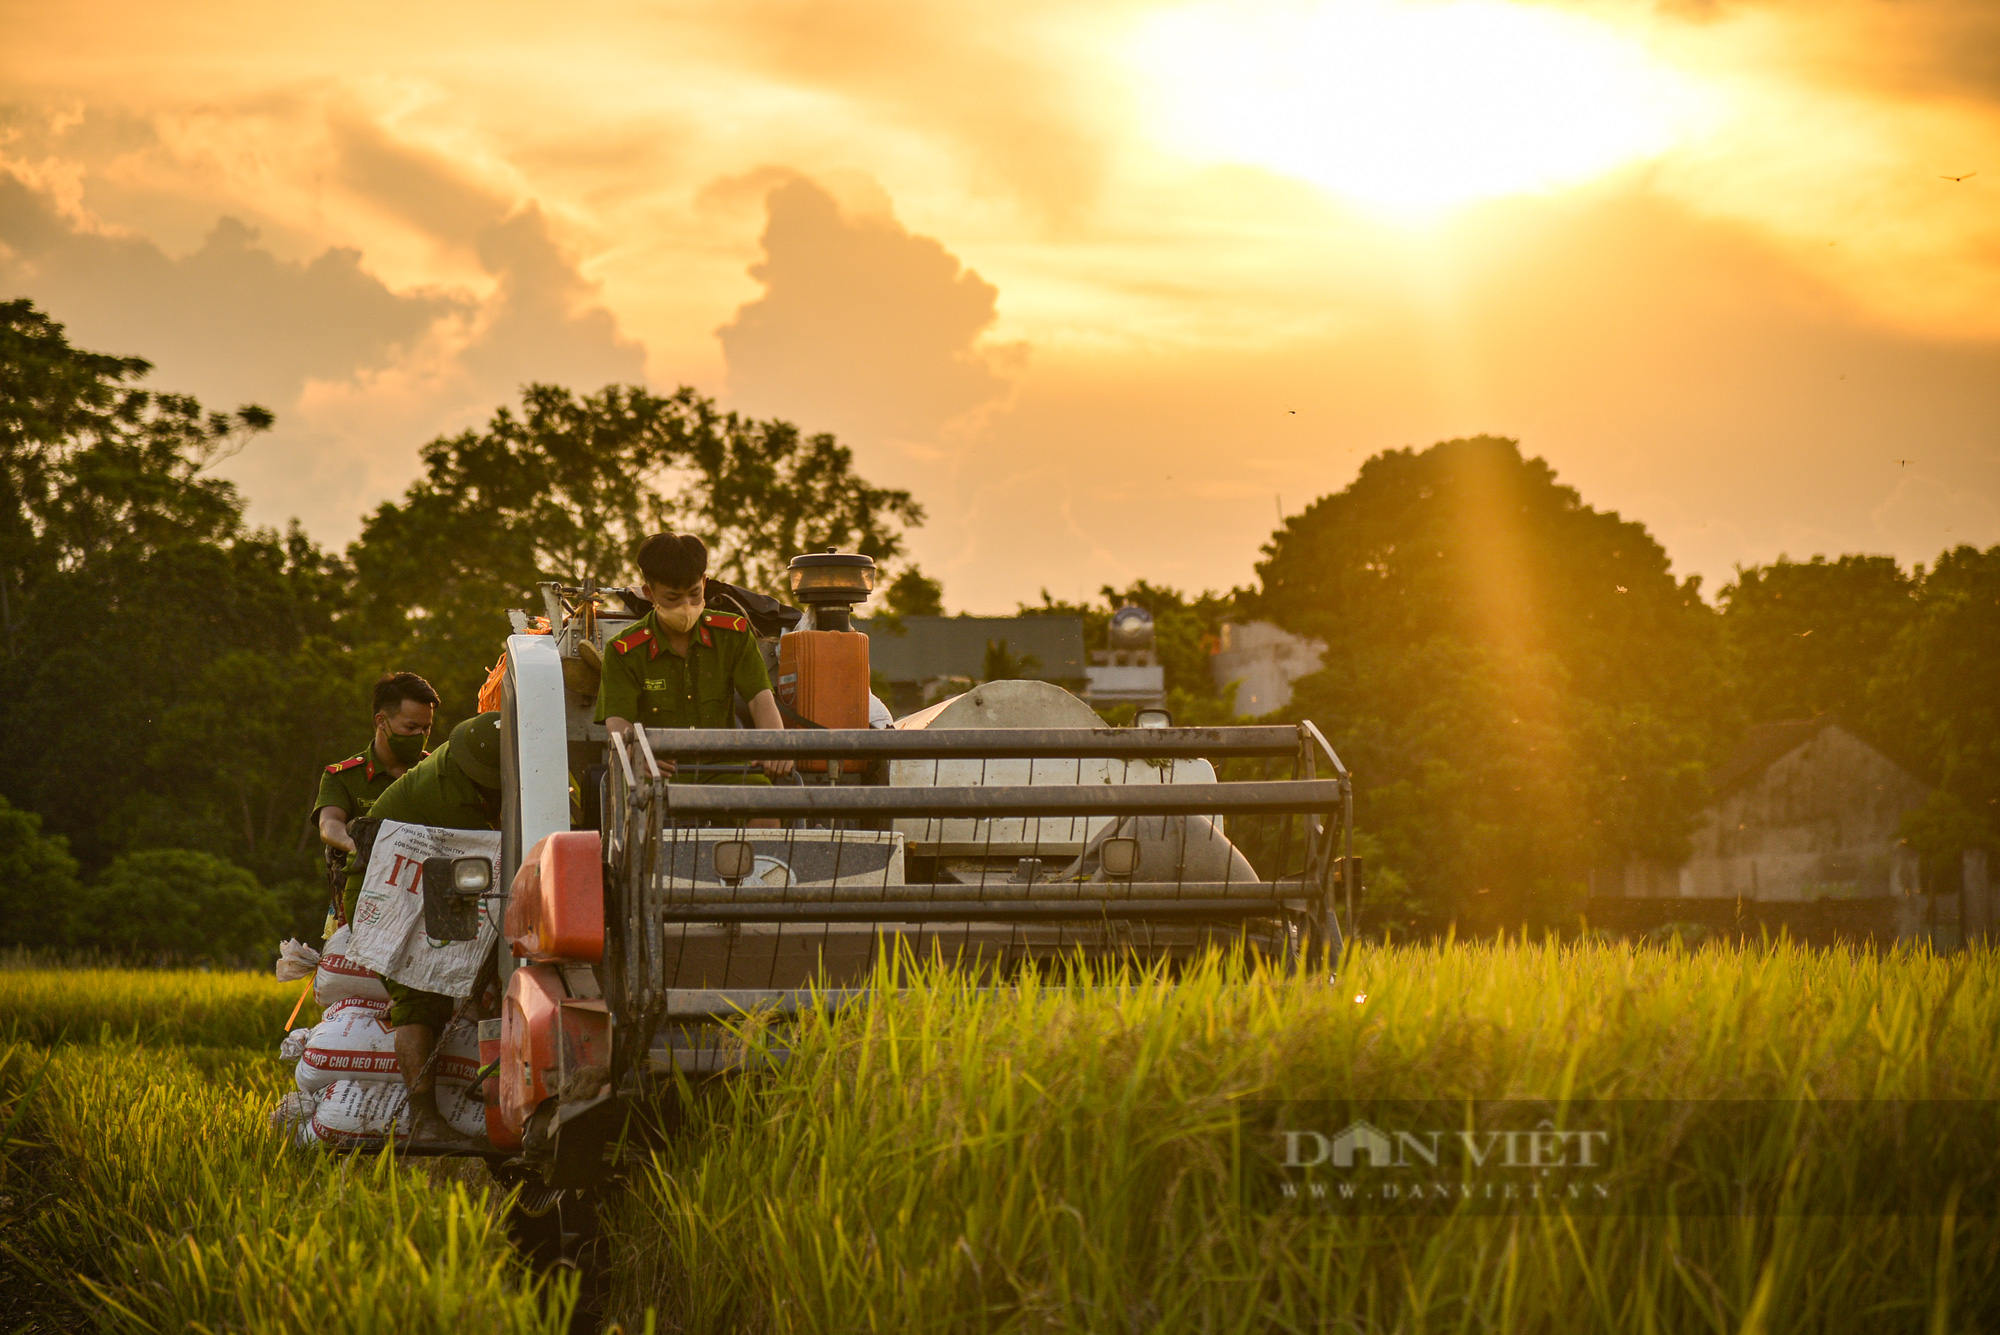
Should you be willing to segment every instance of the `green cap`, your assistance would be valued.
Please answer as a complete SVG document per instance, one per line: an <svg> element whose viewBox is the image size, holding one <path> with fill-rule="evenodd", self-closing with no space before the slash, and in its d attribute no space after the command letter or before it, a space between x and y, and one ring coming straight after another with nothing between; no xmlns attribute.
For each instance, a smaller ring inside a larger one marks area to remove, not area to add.
<svg viewBox="0 0 2000 1335"><path fill-rule="evenodd" d="M448 740L448 757L477 785L496 790L501 784L500 760L501 756L500 724L501 716L498 711L489 711L464 720L453 729Z"/></svg>

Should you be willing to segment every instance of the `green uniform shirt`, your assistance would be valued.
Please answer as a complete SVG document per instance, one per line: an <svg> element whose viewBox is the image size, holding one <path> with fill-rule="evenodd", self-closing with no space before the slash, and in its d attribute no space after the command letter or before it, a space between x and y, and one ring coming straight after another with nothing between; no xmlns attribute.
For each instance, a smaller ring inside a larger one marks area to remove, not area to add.
<svg viewBox="0 0 2000 1335"><path fill-rule="evenodd" d="M368 746L352 757L326 767L309 820L316 822L320 809L334 807L344 811L349 820L369 815L371 806L395 781L395 777L377 766L372 738Z"/></svg>
<svg viewBox="0 0 2000 1335"><path fill-rule="evenodd" d="M651 728L726 728L734 726L732 689L748 701L770 688L770 679L755 639L744 617L713 610L704 612L688 636L689 652L685 658L671 651L652 611L611 642L604 659L595 717L599 724L614 716Z"/></svg>
<svg viewBox="0 0 2000 1335"><path fill-rule="evenodd" d="M449 757L450 743L446 742L404 773L377 798L368 814L374 818L449 829L486 830L497 828L473 783ZM351 919L364 868L358 865L350 868L346 889L346 912Z"/></svg>

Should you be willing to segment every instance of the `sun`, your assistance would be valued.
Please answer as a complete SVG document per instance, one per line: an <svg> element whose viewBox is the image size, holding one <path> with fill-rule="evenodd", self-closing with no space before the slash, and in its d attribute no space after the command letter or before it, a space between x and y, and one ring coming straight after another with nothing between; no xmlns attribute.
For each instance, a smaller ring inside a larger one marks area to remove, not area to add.
<svg viewBox="0 0 2000 1335"><path fill-rule="evenodd" d="M1491 0L1322 0L1318 3L1262 4L1199 3L1156 14L1141 28L1131 52L1153 106L1152 125L1168 147L1193 156L1256 165L1310 181L1373 210L1400 215L1429 215L1472 200L1560 187L1661 152L1675 144L1696 109L1694 90L1635 43L1597 22L1562 12Z"/></svg>

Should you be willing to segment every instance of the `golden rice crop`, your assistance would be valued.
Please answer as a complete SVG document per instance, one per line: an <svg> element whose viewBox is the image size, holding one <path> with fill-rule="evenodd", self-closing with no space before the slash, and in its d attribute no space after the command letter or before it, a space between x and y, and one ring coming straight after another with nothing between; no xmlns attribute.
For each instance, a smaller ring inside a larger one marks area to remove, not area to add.
<svg viewBox="0 0 2000 1335"><path fill-rule="evenodd" d="M536 1279L518 1259L504 1231L501 1194L482 1182L483 1170L455 1174L378 1155L337 1156L291 1148L266 1118L290 1080L273 1051L298 987L245 976L91 972L0 976L17 1016L32 1033L97 1037L88 1043L0 1044L0 1239L14 1272L37 1276L72 1300L66 1312L41 1312L42 1329L71 1329L76 1318L108 1331L357 1332L550 1332L564 1330L575 1285ZM216 1045L238 1033L259 1035L253 1049ZM202 1045L184 1047L168 1040L180 1034Z"/></svg>
<svg viewBox="0 0 2000 1335"><path fill-rule="evenodd" d="M281 983L267 973L106 968L46 969L0 969L0 1036L40 1044L96 1041L107 1036L161 1044L251 1048L273 1052L306 982ZM309 996L293 1025L315 1024L319 1013Z"/></svg>
<svg viewBox="0 0 2000 1335"><path fill-rule="evenodd" d="M2000 1086L2000 955L1864 954L1777 945L1661 951L1618 945L1453 944L1356 950L1337 983L1207 967L1173 985L1151 978L1088 993L1048 986L985 994L949 978L797 1025L783 1069L689 1101L689 1133L656 1155L620 1209L624 1319L695 1331L1716 1331L1859 1331L1992 1328L2000 1286L2000 1232L1941 1209L1922 1216L1846 1215L1847 1167L1880 1148L1858 1137L1805 1151L1781 1143L1746 1168L1750 1203L1733 1215L1572 1215L1554 1207L1516 1216L1306 1218L1244 1205L1231 1140L1242 1101L1256 1099L1993 1099ZM1786 1191L1807 1191L1829 1211L1770 1208Z"/></svg>

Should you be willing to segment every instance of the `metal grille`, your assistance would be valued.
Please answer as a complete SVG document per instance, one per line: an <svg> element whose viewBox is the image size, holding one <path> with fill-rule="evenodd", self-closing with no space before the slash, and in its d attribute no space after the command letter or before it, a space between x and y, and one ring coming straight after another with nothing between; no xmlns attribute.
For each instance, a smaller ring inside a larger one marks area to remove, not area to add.
<svg viewBox="0 0 2000 1335"><path fill-rule="evenodd" d="M1350 777L1310 724L1298 728L826 730L651 730L644 746L613 738L604 821L615 932L610 983L616 1010L648 1029L695 997L786 996L817 982L843 987L868 974L882 949L908 947L924 958L936 953L994 976L1040 958L1062 955L1183 956L1226 938L1295 956L1302 947L1339 946L1335 887L1351 884ZM713 782L768 758L878 761L873 784L828 765L826 774L767 787ZM1114 841L1131 841L1132 866L1105 852ZM682 782L669 781L660 761L673 760Z"/></svg>

